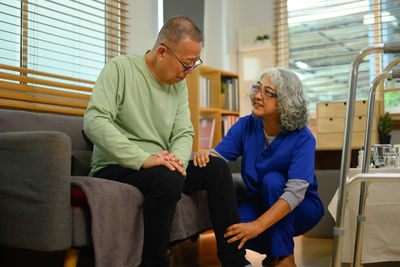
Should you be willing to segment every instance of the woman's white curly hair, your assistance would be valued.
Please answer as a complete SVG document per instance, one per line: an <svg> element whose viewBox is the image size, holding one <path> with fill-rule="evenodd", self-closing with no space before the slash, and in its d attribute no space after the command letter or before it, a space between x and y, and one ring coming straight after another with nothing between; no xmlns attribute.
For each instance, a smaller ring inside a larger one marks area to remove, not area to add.
<svg viewBox="0 0 400 267"><path fill-rule="evenodd" d="M277 95L278 111L280 115L280 127L282 131L294 131L302 128L308 124L308 103L305 98L302 84L297 75L288 69L280 68L269 68L262 72L260 76L260 81L264 76L268 75L276 89ZM251 99L254 97L250 94Z"/></svg>

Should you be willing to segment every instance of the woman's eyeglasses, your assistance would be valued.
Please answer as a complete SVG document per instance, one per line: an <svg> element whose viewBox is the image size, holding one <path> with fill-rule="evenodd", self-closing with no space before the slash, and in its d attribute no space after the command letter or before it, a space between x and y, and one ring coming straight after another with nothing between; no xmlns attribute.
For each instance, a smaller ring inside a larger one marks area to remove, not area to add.
<svg viewBox="0 0 400 267"><path fill-rule="evenodd" d="M168 50L179 62L184 68L183 72L185 73L189 71L194 70L200 66L203 62L200 57L196 62L195 62L193 66L187 66L173 53L172 49L171 49L166 45L164 43L160 43L160 45L165 46Z"/></svg>
<svg viewBox="0 0 400 267"><path fill-rule="evenodd" d="M277 98L277 94L274 93L269 90L273 90L274 89L269 86L264 86L264 88L260 82L256 82L258 83L252 85L251 90L253 96L259 93L260 93L263 98Z"/></svg>

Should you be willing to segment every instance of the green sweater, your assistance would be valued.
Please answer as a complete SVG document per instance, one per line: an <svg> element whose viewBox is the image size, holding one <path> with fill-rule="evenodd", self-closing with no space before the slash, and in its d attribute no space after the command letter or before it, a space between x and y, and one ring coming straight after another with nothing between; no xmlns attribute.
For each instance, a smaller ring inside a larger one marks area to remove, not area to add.
<svg viewBox="0 0 400 267"><path fill-rule="evenodd" d="M168 85L159 81L152 76L145 62L144 55L131 55L119 56L111 60L105 65L96 82L84 118L84 131L94 144L91 166L92 166L91 175L108 165L116 164L136 170L140 169L143 163L150 155L166 150L176 155L184 164L186 169L191 152L194 131L190 119L190 111L188 105L188 93L185 80L173 85Z"/></svg>

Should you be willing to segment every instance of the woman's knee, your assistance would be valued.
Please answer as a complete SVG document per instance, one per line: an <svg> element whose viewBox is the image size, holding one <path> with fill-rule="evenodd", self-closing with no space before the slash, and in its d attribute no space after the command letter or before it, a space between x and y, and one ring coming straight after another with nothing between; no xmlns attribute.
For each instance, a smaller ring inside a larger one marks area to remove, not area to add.
<svg viewBox="0 0 400 267"><path fill-rule="evenodd" d="M282 195L286 182L286 177L280 173L278 172L268 172L262 179L261 183L262 191L269 192L278 192Z"/></svg>
<svg viewBox="0 0 400 267"><path fill-rule="evenodd" d="M270 207L280 198L284 191L286 181L284 176L281 174L277 172L271 172L266 175L262 178L260 190L262 203L263 203L264 207L268 209Z"/></svg>

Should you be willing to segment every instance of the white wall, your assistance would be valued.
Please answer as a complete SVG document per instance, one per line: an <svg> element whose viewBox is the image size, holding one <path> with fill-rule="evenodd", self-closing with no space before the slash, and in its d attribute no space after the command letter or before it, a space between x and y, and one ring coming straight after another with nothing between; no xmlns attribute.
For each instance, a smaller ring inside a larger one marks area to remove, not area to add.
<svg viewBox="0 0 400 267"><path fill-rule="evenodd" d="M258 0L205 0L205 37L204 58L207 65L233 72L238 73L238 29L241 27L246 27L264 24L273 24L273 8L272 1Z"/></svg>
<svg viewBox="0 0 400 267"><path fill-rule="evenodd" d="M204 5L204 48L202 54L202 58L206 65L221 69L227 69L224 62L224 57L226 61L226 48L224 45L226 38L226 31L224 22L226 17L225 14L224 9L226 5L226 0L205 0Z"/></svg>
<svg viewBox="0 0 400 267"><path fill-rule="evenodd" d="M255 26L265 24L273 24L274 21L273 16L273 5L272 1L260 0L227 0L229 4L227 18L226 31L228 32L227 51L227 55L229 58L229 70L236 73L239 73L238 66L238 32L239 28L246 27ZM212 1L214 0L207 0Z"/></svg>
<svg viewBox="0 0 400 267"><path fill-rule="evenodd" d="M129 11L127 15L128 19L127 21L128 27L127 31L129 32L127 46L127 52L140 54L152 48L157 37L158 32L157 25L158 21L157 14L157 0L128 0L129 5L128 7Z"/></svg>
<svg viewBox="0 0 400 267"><path fill-rule="evenodd" d="M260 0L205 0L205 13L204 30L205 42L202 54L206 65L238 73L238 62L237 58L238 52L238 28L273 23L273 10L272 1ZM152 48L158 34L157 23L157 0L129 0L128 26L129 38L127 51L130 53L142 53Z"/></svg>

